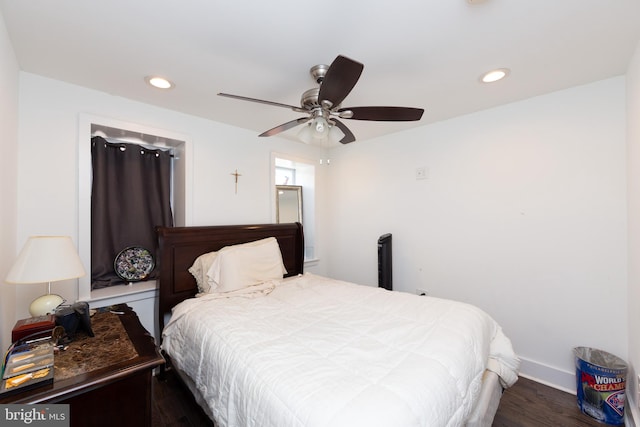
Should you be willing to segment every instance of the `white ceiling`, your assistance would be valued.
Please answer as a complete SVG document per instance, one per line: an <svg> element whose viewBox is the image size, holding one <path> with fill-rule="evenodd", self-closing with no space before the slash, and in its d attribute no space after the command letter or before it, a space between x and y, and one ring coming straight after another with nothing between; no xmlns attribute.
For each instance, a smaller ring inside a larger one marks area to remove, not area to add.
<svg viewBox="0 0 640 427"><path fill-rule="evenodd" d="M247 129L258 133L303 115L288 109L220 97L215 94L224 92L299 106L301 93L315 85L307 70L315 64L329 64L339 53L365 64L363 75L342 106L385 105L425 108L421 122L390 123L344 120L359 141L561 89L624 74L640 37L640 0L475 0L471 5L468 0L326 0L319 2L292 0L247 1L195 0L161 0L149 1L115 0L0 0L0 6L21 70ZM498 66L511 68L510 78L490 85L478 83L480 74ZM163 92L147 85L143 77L158 74L173 80L176 88ZM295 138L296 128L280 135Z"/></svg>

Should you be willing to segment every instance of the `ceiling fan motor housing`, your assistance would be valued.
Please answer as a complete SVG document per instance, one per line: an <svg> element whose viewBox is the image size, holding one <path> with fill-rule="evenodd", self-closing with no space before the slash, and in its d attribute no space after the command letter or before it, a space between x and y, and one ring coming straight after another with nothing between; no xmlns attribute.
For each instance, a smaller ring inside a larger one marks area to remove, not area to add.
<svg viewBox="0 0 640 427"><path fill-rule="evenodd" d="M301 106L306 109L309 110L320 107L320 103L318 102L319 88L313 88L304 92L301 97Z"/></svg>
<svg viewBox="0 0 640 427"><path fill-rule="evenodd" d="M302 94L301 101L301 107L308 111L311 117L315 119L319 117L323 117L326 121L330 121L331 111L331 105L323 105L324 103L319 103L319 88L313 88L306 91Z"/></svg>
<svg viewBox="0 0 640 427"><path fill-rule="evenodd" d="M311 68L309 72L313 78L316 83L321 84L329 68L329 66L323 64L319 64Z"/></svg>

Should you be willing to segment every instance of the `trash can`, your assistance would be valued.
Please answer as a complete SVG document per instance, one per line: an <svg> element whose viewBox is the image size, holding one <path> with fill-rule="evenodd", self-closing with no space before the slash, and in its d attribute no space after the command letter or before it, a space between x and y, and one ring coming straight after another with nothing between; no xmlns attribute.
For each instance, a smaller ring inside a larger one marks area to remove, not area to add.
<svg viewBox="0 0 640 427"><path fill-rule="evenodd" d="M576 370L577 396L578 406L582 412L601 422L612 425L624 425L624 411L627 365L622 359L610 353L597 349L585 347L576 347L574 350Z"/></svg>

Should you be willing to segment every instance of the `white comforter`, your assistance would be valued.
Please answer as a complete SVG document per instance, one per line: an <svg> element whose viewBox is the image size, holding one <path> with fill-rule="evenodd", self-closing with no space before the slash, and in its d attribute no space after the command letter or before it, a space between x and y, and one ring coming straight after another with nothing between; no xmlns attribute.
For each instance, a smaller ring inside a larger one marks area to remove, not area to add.
<svg viewBox="0 0 640 427"><path fill-rule="evenodd" d="M343 426L347 427L462 426L471 411L480 391L483 371L488 368L499 374L506 387L516 381L519 362L501 328L482 310L467 304L336 281L308 274L283 280L270 293L244 294L229 298L210 295L184 301L174 308L172 316L163 333L163 348L171 357L174 364L191 378L204 399L208 411L220 427Z"/></svg>

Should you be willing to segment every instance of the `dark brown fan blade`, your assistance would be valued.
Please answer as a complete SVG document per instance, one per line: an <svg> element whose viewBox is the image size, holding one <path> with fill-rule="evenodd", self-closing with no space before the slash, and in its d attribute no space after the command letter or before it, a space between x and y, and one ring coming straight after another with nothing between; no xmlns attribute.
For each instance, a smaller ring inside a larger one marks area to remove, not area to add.
<svg viewBox="0 0 640 427"><path fill-rule="evenodd" d="M339 129L343 132L344 136L339 142L343 144L347 144L355 141L355 137L353 133L348 129L348 127L338 120L336 119L332 119L332 120Z"/></svg>
<svg viewBox="0 0 640 427"><path fill-rule="evenodd" d="M253 98L243 96L235 95L224 93L218 93L219 96L221 96L235 99L253 102L260 103L268 105L276 106L290 109L297 112L308 112L303 108L285 104L269 101Z"/></svg>
<svg viewBox="0 0 640 427"><path fill-rule="evenodd" d="M407 107L372 106L371 106L359 107L343 108L338 110L339 113L350 111L354 114L350 117L344 114L343 118L348 118L358 120L381 121L417 121L421 119L424 109Z"/></svg>
<svg viewBox="0 0 640 427"><path fill-rule="evenodd" d="M285 123L266 131L259 135L261 137L267 137L272 136L304 123L310 120L312 117L302 117L304 118L299 118Z"/></svg>
<svg viewBox="0 0 640 427"><path fill-rule="evenodd" d="M339 55L332 63L327 71L325 76L320 86L318 98L321 104L325 100L330 102L332 107L337 106L342 102L351 91L357 82L363 70L363 64L343 56Z"/></svg>

